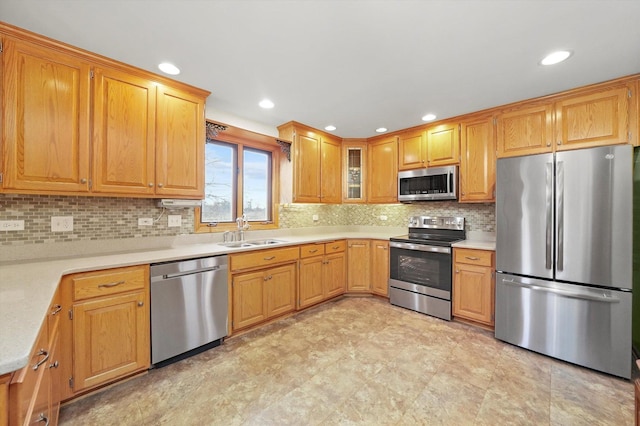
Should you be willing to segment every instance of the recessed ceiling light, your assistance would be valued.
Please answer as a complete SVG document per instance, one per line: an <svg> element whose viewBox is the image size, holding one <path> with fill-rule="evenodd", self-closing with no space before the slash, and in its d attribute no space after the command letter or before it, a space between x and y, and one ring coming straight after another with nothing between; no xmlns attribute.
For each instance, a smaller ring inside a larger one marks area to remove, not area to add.
<svg viewBox="0 0 640 426"><path fill-rule="evenodd" d="M387 131L388 129L384 127L381 127L374 130L378 133L383 133Z"/></svg>
<svg viewBox="0 0 640 426"><path fill-rule="evenodd" d="M336 130L336 127L332 125L329 125L325 127L325 130L329 131L333 131Z"/></svg>
<svg viewBox="0 0 640 426"><path fill-rule="evenodd" d="M436 115L431 113L424 115L422 118L423 121L432 121L436 119Z"/></svg>
<svg viewBox="0 0 640 426"><path fill-rule="evenodd" d="M567 59L571 56L572 52L568 51L555 51L543 58L540 63L542 65L551 65L556 64L563 61Z"/></svg>
<svg viewBox="0 0 640 426"><path fill-rule="evenodd" d="M271 100L267 99L263 99L263 100L259 102L259 106L265 109L270 109L274 107L274 103Z"/></svg>
<svg viewBox="0 0 640 426"><path fill-rule="evenodd" d="M180 69L171 63L164 62L160 64L159 63L158 67L161 71L167 74L172 75L176 75L180 74Z"/></svg>

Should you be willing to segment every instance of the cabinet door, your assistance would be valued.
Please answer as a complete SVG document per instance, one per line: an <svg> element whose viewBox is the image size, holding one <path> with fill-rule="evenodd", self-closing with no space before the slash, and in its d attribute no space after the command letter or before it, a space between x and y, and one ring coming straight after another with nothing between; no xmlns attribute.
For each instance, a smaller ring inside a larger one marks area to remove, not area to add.
<svg viewBox="0 0 640 426"><path fill-rule="evenodd" d="M426 167L427 150L426 143L426 138L423 131L416 132L412 132L400 135L398 139L398 170L403 170L421 168Z"/></svg>
<svg viewBox="0 0 640 426"><path fill-rule="evenodd" d="M317 256L315 257L300 259L299 292L298 308L303 308L319 302L324 299L323 288L323 278L324 256Z"/></svg>
<svg viewBox="0 0 640 426"><path fill-rule="evenodd" d="M47 49L25 42L6 37L3 45L2 142L4 158L4 172L3 187L9 189L20 189L38 192L86 192L89 188L89 157L90 65L74 56L68 56L61 52Z"/></svg>
<svg viewBox="0 0 640 426"><path fill-rule="evenodd" d="M265 278L266 314L267 318L278 316L295 310L296 278L296 264L290 264L271 269L265 272Z"/></svg>
<svg viewBox="0 0 640 426"><path fill-rule="evenodd" d="M320 136L311 132L303 131L298 131L294 137L293 149L294 153L294 202L320 202L320 196L321 192L320 179L321 149Z"/></svg>
<svg viewBox="0 0 640 426"><path fill-rule="evenodd" d="M512 111L501 114L497 117L497 158L552 152L553 125L551 104L545 104Z"/></svg>
<svg viewBox="0 0 640 426"><path fill-rule="evenodd" d="M388 297L389 265L389 242L382 240L375 240L371 242L372 246L371 255L371 284L373 293Z"/></svg>
<svg viewBox="0 0 640 426"><path fill-rule="evenodd" d="M458 123L453 124L442 124L428 129L426 133L427 137L427 151L428 167L450 165L459 163L460 142L459 135L460 127Z"/></svg>
<svg viewBox="0 0 640 426"><path fill-rule="evenodd" d="M348 240L348 267L347 290L355 292L368 292L370 289L370 249L369 240Z"/></svg>
<svg viewBox="0 0 640 426"><path fill-rule="evenodd" d="M453 288L453 315L486 324L492 326L494 325L494 282L491 268L487 267L456 263L455 268Z"/></svg>
<svg viewBox="0 0 640 426"><path fill-rule="evenodd" d="M74 391L79 391L96 386L125 375L148 368L150 355L149 336L149 313L146 293L142 291L118 296L100 298L74 305L73 311L74 373Z"/></svg>
<svg viewBox="0 0 640 426"><path fill-rule="evenodd" d="M367 147L366 143L343 143L343 154L344 166L342 180L343 178L343 203L362 203L366 202L366 189L365 182L367 181L366 170L366 157Z"/></svg>
<svg viewBox="0 0 640 426"><path fill-rule="evenodd" d="M397 137L391 137L386 139L378 140L369 144L368 149L369 160L368 181L368 186L369 190L368 199L368 203L397 203L398 181L398 158Z"/></svg>
<svg viewBox="0 0 640 426"><path fill-rule="evenodd" d="M480 121L462 124L461 129L461 160L459 173L460 177L460 202L495 202L496 166L496 148L494 136L494 129L492 117Z"/></svg>
<svg viewBox="0 0 640 426"><path fill-rule="evenodd" d="M262 271L240 274L233 277L232 291L233 309L232 329L236 330L264 321L267 317L266 313L264 288L265 276Z"/></svg>
<svg viewBox="0 0 640 426"><path fill-rule="evenodd" d="M624 86L604 91L575 97L556 102L555 106L556 131L555 140L557 150L573 149L605 145L629 143L629 135L628 114L630 90Z"/></svg>
<svg viewBox="0 0 640 426"><path fill-rule="evenodd" d="M164 86L158 86L157 99L157 110L155 174L156 195L169 196L179 198L204 198L204 154L205 142L204 99L186 92Z"/></svg>
<svg viewBox="0 0 640 426"><path fill-rule="evenodd" d="M155 137L156 85L150 81L121 71L106 68L102 69L97 68L94 72L93 133L93 191L100 192L135 194L153 194L155 182Z"/></svg>
<svg viewBox="0 0 640 426"><path fill-rule="evenodd" d="M324 298L326 299L334 297L344 293L346 286L346 256L344 252L340 252L325 256L323 272L324 290Z"/></svg>
<svg viewBox="0 0 640 426"><path fill-rule="evenodd" d="M321 201L324 203L341 203L341 181L341 144L339 141L322 137L321 142Z"/></svg>

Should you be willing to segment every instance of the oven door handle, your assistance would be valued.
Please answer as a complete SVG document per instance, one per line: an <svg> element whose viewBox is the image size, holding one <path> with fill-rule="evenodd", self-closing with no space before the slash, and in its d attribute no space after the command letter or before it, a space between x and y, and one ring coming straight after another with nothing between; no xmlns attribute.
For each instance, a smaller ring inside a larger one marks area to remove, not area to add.
<svg viewBox="0 0 640 426"><path fill-rule="evenodd" d="M410 250L428 252L443 253L447 254L451 253L451 247L434 246L422 244L405 243L397 242L390 242L390 247L395 248Z"/></svg>

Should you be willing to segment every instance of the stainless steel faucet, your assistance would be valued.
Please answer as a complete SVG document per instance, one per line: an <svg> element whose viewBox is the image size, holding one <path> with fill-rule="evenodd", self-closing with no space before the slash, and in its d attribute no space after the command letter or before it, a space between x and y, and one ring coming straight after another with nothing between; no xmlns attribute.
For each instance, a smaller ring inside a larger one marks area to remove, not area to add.
<svg viewBox="0 0 640 426"><path fill-rule="evenodd" d="M238 229L235 232L236 241L244 241L244 238L245 230L249 229L250 226L247 219L245 214L241 215L243 216L237 218L236 221Z"/></svg>

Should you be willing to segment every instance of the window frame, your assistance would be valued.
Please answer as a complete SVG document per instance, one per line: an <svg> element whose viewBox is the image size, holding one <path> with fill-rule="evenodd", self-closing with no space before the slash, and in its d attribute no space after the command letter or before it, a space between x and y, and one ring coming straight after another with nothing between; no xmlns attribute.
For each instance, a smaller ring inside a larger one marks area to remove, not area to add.
<svg viewBox="0 0 640 426"><path fill-rule="evenodd" d="M276 141L275 137L265 135L226 125L226 129L219 132L213 140L236 146L238 168L236 194L236 210L238 215L242 215L243 207L243 171L244 151L245 147L271 153L271 221L250 221L250 230L278 229L279 177L281 154L280 146ZM217 233L237 229L237 224L233 222L224 222L220 223L210 222L201 222L201 208L194 208L194 233ZM209 123L221 124L208 120Z"/></svg>

